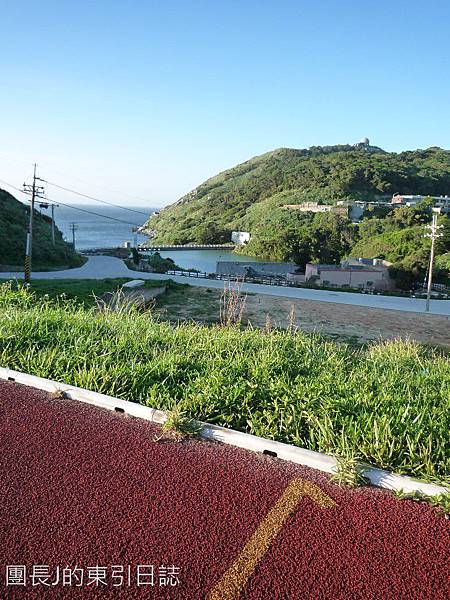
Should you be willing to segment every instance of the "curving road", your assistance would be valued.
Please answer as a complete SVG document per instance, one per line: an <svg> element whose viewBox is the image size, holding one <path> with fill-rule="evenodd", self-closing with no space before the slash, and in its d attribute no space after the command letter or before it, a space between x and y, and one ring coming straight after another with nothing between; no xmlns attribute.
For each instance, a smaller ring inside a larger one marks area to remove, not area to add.
<svg viewBox="0 0 450 600"><path fill-rule="evenodd" d="M420 313L425 311L425 300L421 299L383 296L367 295L345 292L317 290L302 288L291 288L248 283L242 286L242 290L247 292L309 300L376 308ZM198 279L140 272L130 270L121 259L105 256L92 256L82 267L63 271L41 272L32 273L35 279L94 279L117 278L121 277L158 280L171 279L179 283L188 284L195 286L222 289L224 285L224 281ZM450 300L432 300L430 304L430 314L450 316ZM0 273L0 278L9 279L23 279L23 272Z"/></svg>

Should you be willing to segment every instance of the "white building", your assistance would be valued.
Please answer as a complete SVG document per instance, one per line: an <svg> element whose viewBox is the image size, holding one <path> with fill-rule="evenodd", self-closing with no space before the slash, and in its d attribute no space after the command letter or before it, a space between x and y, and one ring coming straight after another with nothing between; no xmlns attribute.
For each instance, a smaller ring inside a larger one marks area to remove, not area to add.
<svg viewBox="0 0 450 600"><path fill-rule="evenodd" d="M241 231L232 231L231 237L231 241L237 245L241 245L245 244L249 242L251 237L249 232Z"/></svg>
<svg viewBox="0 0 450 600"><path fill-rule="evenodd" d="M392 205L397 206L404 206L413 207L424 200L430 197L433 202L433 206L436 208L440 208L442 212L446 213L450 212L450 196L435 196L413 195L397 194L399 193L393 195L391 202Z"/></svg>

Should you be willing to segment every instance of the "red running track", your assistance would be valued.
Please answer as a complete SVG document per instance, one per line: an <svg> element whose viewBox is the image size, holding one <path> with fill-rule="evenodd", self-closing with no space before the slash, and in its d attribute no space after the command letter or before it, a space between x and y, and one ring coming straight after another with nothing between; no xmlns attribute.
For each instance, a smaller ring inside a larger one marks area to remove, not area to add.
<svg viewBox="0 0 450 600"><path fill-rule="evenodd" d="M373 489L343 490L330 483L326 475L266 456L206 441L153 441L159 429L151 423L70 400L54 399L45 393L10 382L0 382L0 498L0 595L5 598L177 598L189 600L209 598L288 599L449 599L449 522L430 506L395 499L391 494ZM300 477L301 485L315 484L335 507L320 507L320 499L307 495L295 502L288 490ZM19 566L19 571L7 570L11 580L6 581L7 566ZM11 585L22 579L25 565L25 585ZM141 575L139 587L136 580L138 565ZM164 568L174 567L171 578Z"/></svg>

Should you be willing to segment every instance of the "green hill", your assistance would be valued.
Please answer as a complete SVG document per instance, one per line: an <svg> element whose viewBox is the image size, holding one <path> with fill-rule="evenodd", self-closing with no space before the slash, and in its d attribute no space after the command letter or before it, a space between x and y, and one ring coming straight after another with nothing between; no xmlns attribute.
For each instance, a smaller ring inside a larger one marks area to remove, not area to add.
<svg viewBox="0 0 450 600"><path fill-rule="evenodd" d="M251 230L253 240L246 250L250 253L275 258L271 244L259 243L277 230L295 230L309 221L301 214L286 216L286 210L278 210L280 206L308 201L319 201L326 203L352 199L369 200L377 196L395 193L433 195L448 194L450 189L450 152L437 148L399 153L388 153L378 148L361 149L350 146L332 146L328 147L313 147L307 150L279 149L251 159L208 180L148 221L147 229L155 233L154 241L161 243L209 243L229 241L233 229Z"/></svg>
<svg viewBox="0 0 450 600"><path fill-rule="evenodd" d="M251 239L247 245L237 248L240 253L276 260L294 261L302 267L309 261L336 263L349 254L368 258L383 257L395 264L399 284L408 288L412 281L422 278L429 257L429 240L423 237L425 223L430 221L429 206L425 204L417 209L401 208L391 212L380 207L365 214L361 224L355 226L346 215L338 212L314 213L285 209L285 205L312 202L335 205L338 201L388 199L393 193L429 195L444 195L450 193L450 152L436 147L400 153L388 153L377 147L332 146L311 148L307 150L281 149L256 157L208 180L174 204L162 210L147 222L147 231L153 235L152 242L173 244L200 243L220 243L229 241L232 230L250 231ZM437 256L450 251L449 219L441 216L441 222L446 225L446 237L437 247Z"/></svg>
<svg viewBox="0 0 450 600"><path fill-rule="evenodd" d="M402 207L393 211L383 218L364 219L358 229L358 240L351 250L352 256L361 256L370 258L379 257L394 263L393 274L397 281L397 285L406 289L410 289L412 283L423 278L429 261L431 240L425 236L425 225L430 223L429 203L425 200L414 208ZM442 227L435 249L436 256L435 265L435 270L436 281L448 282L448 274L450 266L445 258L450 249L450 219L442 214L437 221Z"/></svg>
<svg viewBox="0 0 450 600"><path fill-rule="evenodd" d="M0 189L0 267L6 268L15 267L23 269L25 254L26 236L29 217L29 208L20 202L5 190ZM51 230L51 219L35 210L33 222L33 244L32 265L33 269L67 266L71 267L82 265L83 259L73 251L70 245L63 241L61 232L55 227L55 247L52 243Z"/></svg>

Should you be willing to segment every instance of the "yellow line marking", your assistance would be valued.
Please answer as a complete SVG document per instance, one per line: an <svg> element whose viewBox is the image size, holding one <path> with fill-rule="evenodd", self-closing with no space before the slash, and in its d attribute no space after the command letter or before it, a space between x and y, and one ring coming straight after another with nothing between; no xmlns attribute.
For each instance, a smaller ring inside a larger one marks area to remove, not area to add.
<svg viewBox="0 0 450 600"><path fill-rule="evenodd" d="M257 564L265 554L291 514L292 514L301 498L307 496L314 500L321 508L332 508L337 504L317 486L299 478L295 478L289 484L279 499L262 521L231 566L225 573L209 594L208 600L237 600L244 586L254 570Z"/></svg>

